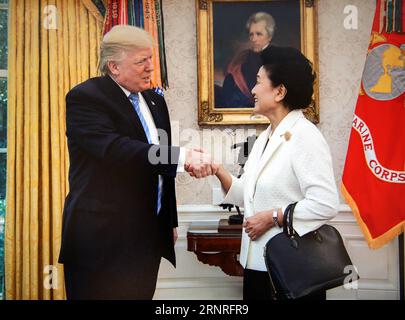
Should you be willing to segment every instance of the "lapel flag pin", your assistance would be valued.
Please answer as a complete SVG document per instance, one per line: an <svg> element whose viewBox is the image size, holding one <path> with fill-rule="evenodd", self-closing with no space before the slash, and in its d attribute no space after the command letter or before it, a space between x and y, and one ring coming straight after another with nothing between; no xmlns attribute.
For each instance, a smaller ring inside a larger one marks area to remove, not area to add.
<svg viewBox="0 0 405 320"><path fill-rule="evenodd" d="M286 141L289 141L291 137L291 133L288 131L286 131L283 135Z"/></svg>

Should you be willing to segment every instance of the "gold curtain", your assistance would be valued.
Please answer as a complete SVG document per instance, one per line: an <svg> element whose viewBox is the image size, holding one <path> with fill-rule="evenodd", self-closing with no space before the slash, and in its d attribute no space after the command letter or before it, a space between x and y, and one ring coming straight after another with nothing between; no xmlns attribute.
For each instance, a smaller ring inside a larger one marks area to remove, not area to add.
<svg viewBox="0 0 405 320"><path fill-rule="evenodd" d="M98 51L102 29L102 22L98 20L86 8L80 0L12 0L10 4L9 53L9 78L7 180L7 197L5 235L5 249L6 299L61 299L65 298L62 266L57 263L61 240L61 226L63 205L68 189L68 156L65 133L65 94L75 85L97 74Z"/></svg>

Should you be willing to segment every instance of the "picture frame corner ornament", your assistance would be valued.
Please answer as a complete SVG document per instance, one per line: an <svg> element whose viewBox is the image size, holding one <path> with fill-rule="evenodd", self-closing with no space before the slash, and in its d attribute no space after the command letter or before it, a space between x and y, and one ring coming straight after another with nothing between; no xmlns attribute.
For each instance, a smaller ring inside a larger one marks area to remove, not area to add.
<svg viewBox="0 0 405 320"><path fill-rule="evenodd" d="M202 103L201 101L201 113L199 121L199 124L207 124L218 123L223 121L223 115L220 113L218 113L210 112L209 104L207 101L203 101Z"/></svg>
<svg viewBox="0 0 405 320"><path fill-rule="evenodd" d="M202 10L207 10L208 8L207 0L199 0L199 8Z"/></svg>

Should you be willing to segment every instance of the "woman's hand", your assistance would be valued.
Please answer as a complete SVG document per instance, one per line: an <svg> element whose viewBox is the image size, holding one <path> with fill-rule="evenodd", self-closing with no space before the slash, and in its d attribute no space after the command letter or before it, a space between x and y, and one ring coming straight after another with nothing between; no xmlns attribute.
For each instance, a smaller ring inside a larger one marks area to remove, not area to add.
<svg viewBox="0 0 405 320"><path fill-rule="evenodd" d="M250 217L246 218L243 225L245 231L248 235L253 241L257 239L267 231L275 225L272 215L273 211L272 210L266 211L259 212Z"/></svg>

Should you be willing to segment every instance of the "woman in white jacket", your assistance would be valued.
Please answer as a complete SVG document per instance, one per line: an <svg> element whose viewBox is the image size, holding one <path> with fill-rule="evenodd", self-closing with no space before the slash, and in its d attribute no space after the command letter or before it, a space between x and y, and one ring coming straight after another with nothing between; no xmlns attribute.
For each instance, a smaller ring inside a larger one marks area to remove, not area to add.
<svg viewBox="0 0 405 320"><path fill-rule="evenodd" d="M244 173L239 179L231 176L221 165L216 173L226 194L224 202L244 207L245 220L243 226L240 262L245 269L243 294L245 299L269 299L271 294L269 280L263 255L264 246L269 239L282 232L283 214L289 204L298 201L294 213L294 226L297 233L301 236L318 228L337 214L338 196L333 171L330 150L324 138L316 126L304 117L302 110L312 103L313 87L315 76L311 63L301 52L293 48L269 47L262 53L263 65L258 72L256 85L252 90L255 101L254 113L266 116L270 122L269 127L259 136L254 145L244 168ZM325 299L327 294L323 290L307 298Z"/></svg>

